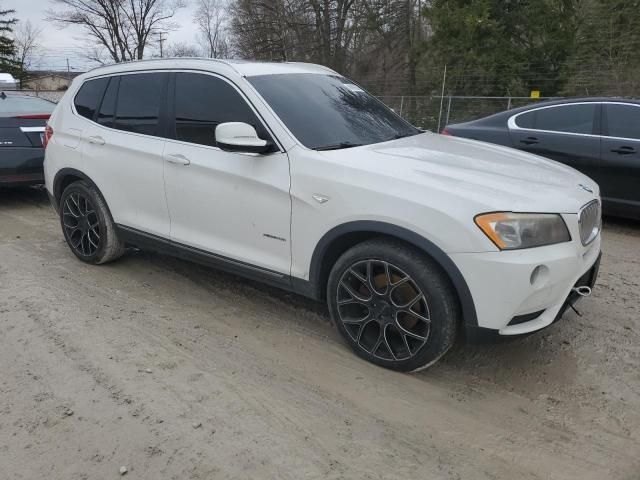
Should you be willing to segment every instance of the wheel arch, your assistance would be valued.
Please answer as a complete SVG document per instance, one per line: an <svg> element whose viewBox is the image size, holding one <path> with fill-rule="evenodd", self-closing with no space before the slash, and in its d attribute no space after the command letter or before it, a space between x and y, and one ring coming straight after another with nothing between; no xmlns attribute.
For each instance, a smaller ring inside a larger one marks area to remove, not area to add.
<svg viewBox="0 0 640 480"><path fill-rule="evenodd" d="M71 168L63 168L56 173L53 183L53 197L58 207L62 194L67 186L76 181L82 180L85 181L95 188L104 200L104 196L93 180L81 171Z"/></svg>
<svg viewBox="0 0 640 480"><path fill-rule="evenodd" d="M408 229L384 222L372 221L355 221L339 225L327 232L317 244L312 256L309 273L309 295L322 300L326 296L325 288L331 269L340 255L353 246L377 235L400 240L417 248L433 259L448 276L455 290L462 310L463 320L466 325L478 326L476 310L470 290L462 274L450 257L436 245L422 236Z"/></svg>

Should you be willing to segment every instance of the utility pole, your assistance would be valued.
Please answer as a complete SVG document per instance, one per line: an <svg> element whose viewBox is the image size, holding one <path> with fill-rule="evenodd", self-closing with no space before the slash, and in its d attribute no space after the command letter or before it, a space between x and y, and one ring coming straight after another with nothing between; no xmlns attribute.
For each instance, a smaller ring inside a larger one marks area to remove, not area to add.
<svg viewBox="0 0 640 480"><path fill-rule="evenodd" d="M70 67L69 60L68 58L66 59L67 69L68 78L70 81L71 77L70 72Z"/></svg>
<svg viewBox="0 0 640 480"><path fill-rule="evenodd" d="M160 54L160 58L163 58L163 44L166 39L167 38L162 36L166 34L165 32L160 32L158 33L159 37Z"/></svg>
<svg viewBox="0 0 640 480"><path fill-rule="evenodd" d="M447 65L445 65L444 68L442 87L440 105L440 110L438 120L438 131L435 133L440 133L441 129L441 124L443 108L444 97L447 75Z"/></svg>

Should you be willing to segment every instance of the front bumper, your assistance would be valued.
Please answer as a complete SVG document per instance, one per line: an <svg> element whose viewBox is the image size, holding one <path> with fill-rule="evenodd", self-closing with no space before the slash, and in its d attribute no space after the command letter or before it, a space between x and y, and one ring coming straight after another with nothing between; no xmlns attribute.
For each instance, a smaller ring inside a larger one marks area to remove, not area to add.
<svg viewBox="0 0 640 480"><path fill-rule="evenodd" d="M576 286L589 286L595 283L599 263L601 244L600 234L589 246L583 247L578 236L571 232L573 241L560 244L523 250L495 252L452 254L452 258L467 281L476 309L478 324L468 326L468 330L474 337L495 334L502 336L522 335L539 330L553 323L579 297L571 290Z"/></svg>

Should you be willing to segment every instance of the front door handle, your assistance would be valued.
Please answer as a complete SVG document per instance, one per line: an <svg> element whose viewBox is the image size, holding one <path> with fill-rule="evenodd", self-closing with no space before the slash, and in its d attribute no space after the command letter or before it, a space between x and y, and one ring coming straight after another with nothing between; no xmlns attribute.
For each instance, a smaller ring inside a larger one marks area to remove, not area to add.
<svg viewBox="0 0 640 480"><path fill-rule="evenodd" d="M522 143L526 145L531 145L539 143L539 142L538 138L534 137L528 137L520 141L520 143Z"/></svg>
<svg viewBox="0 0 640 480"><path fill-rule="evenodd" d="M177 165L190 165L190 160L183 155L181 154L167 154L165 157L166 161Z"/></svg>
<svg viewBox="0 0 640 480"><path fill-rule="evenodd" d="M106 142L105 141L101 136L89 136L88 139L89 143L97 145L105 145Z"/></svg>
<svg viewBox="0 0 640 480"><path fill-rule="evenodd" d="M611 152L623 155L635 154L636 150L632 147L628 146L623 146L619 148L612 149Z"/></svg>

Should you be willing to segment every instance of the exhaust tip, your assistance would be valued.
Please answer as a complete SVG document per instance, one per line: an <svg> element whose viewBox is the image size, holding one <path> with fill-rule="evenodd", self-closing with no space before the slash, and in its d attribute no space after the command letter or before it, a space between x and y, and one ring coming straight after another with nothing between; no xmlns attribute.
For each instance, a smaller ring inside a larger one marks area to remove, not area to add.
<svg viewBox="0 0 640 480"><path fill-rule="evenodd" d="M591 287L585 286L578 286L580 287L575 287L571 290L582 297L587 297L591 295L592 291Z"/></svg>

